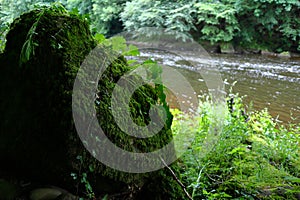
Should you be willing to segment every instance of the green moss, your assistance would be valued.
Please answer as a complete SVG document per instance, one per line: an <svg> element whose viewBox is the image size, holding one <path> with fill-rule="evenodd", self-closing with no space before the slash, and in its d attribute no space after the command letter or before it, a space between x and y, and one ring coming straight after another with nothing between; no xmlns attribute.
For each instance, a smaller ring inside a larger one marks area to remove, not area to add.
<svg viewBox="0 0 300 200"><path fill-rule="evenodd" d="M7 36L7 43L4 53L1 57L1 76L1 102L0 109L1 113L0 158L4 164L0 168L18 176L22 176L49 184L56 184L71 190L75 189L70 172L88 172L94 190L99 193L104 192L102 188L98 185L110 185L110 189L105 192L113 191L115 185L110 182L125 183L120 189L136 188L138 195L151 193L151 199L166 199L181 195L178 185L165 170L143 174L132 174L120 172L105 166L92 157L84 148L77 135L72 117L72 91L74 82L78 69L87 55L96 45L86 22L68 13L46 8L29 12L14 21ZM98 94L100 103L96 107L99 122L109 139L118 146L129 151L149 152L160 148L172 140L172 134L170 128L172 117L169 113L169 118L163 129L156 135L148 139L142 139L134 138L121 131L114 121L110 108L112 92L116 83L122 75L130 70L125 58L121 56L110 65L102 76L98 86ZM130 102L131 114L136 123L147 125L150 120L148 113L150 106L159 102L158 90L149 85L145 85L136 90ZM27 60L20 60L20 56L23 52L25 44L30 38L33 49L28 52ZM83 156L83 162L78 162L77 155ZM173 165L174 171L178 169L177 165ZM167 107L165 112L170 113ZM93 171L89 170L92 165Z"/></svg>

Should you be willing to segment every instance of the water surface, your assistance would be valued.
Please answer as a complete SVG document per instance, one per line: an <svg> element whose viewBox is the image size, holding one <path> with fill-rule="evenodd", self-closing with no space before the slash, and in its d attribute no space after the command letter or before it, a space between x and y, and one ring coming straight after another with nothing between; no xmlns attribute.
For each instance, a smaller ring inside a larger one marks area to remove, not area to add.
<svg viewBox="0 0 300 200"><path fill-rule="evenodd" d="M172 67L185 76L194 88L197 93L201 93L208 90L203 79L200 74L195 71L200 68L204 69L213 65L221 74L227 93L233 82L238 81L233 88L233 93L238 93L242 96L245 96L244 100L246 105L253 104L253 109L258 110L267 108L273 117L278 119L279 121L296 123L300 123L300 60L295 60L287 58L269 57L258 55L244 55L222 54L212 54L208 57L202 58L195 56L179 56L176 54L154 50L144 50L138 59L142 60L150 57L161 64Z"/></svg>

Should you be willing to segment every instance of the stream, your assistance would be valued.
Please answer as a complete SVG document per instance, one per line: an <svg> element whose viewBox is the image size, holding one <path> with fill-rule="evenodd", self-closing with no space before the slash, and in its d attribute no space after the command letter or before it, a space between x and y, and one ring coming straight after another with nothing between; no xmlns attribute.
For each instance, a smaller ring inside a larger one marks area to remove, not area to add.
<svg viewBox="0 0 300 200"><path fill-rule="evenodd" d="M285 58L273 57L269 57L258 55L250 55L246 54L242 55L232 54L210 54L204 63L208 62L214 65L220 73L225 85L225 89L228 94L233 82L237 81L233 88L232 92L244 97L244 104L248 107L247 110L251 110L250 105L252 106L252 110L259 110L266 108L274 118L285 123L300 123L300 60ZM203 64L203 60L193 56L185 57L180 57L168 52L149 50L142 50L138 60L148 59L150 58L155 60L159 63L177 70L181 74L188 80L195 91L199 94L204 91L207 91L207 87L203 78L196 70L196 68L205 68L205 64ZM170 107L177 107L171 104ZM189 61L193 63L191 65Z"/></svg>

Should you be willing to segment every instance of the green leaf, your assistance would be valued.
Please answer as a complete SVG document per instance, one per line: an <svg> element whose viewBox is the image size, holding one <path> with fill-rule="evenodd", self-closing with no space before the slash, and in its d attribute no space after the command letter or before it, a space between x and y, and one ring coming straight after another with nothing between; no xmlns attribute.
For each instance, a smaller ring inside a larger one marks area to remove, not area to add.
<svg viewBox="0 0 300 200"><path fill-rule="evenodd" d="M283 178L287 181L296 183L300 183L300 178L294 177L289 177L291 176Z"/></svg>
<svg viewBox="0 0 300 200"><path fill-rule="evenodd" d="M94 37L96 41L100 44L101 43L106 39L104 35L102 34L97 33Z"/></svg>
<svg viewBox="0 0 300 200"><path fill-rule="evenodd" d="M34 45L32 44L32 40L28 39L29 40L26 40L22 47L21 53L20 56L20 64L23 64L29 61L30 58L33 53L34 49Z"/></svg>

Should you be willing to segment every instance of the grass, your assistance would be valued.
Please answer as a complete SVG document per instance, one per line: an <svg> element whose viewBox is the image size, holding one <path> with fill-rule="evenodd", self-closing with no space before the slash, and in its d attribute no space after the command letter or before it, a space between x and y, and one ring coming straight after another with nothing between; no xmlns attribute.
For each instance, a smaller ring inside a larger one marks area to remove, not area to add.
<svg viewBox="0 0 300 200"><path fill-rule="evenodd" d="M194 199L299 199L300 193L300 124L296 125L290 124L286 126L277 123L270 115L266 109L259 111L253 111L245 114L241 96L235 95L234 94L232 108L226 104L225 110L216 109L209 97L202 98L199 105L198 114L195 116L186 115L178 110L172 110L174 117L172 128L174 135L179 138L185 135L191 140L191 144L183 154L180 160L182 169L181 174L184 182ZM177 148L181 147L187 141L178 139L174 142Z"/></svg>

